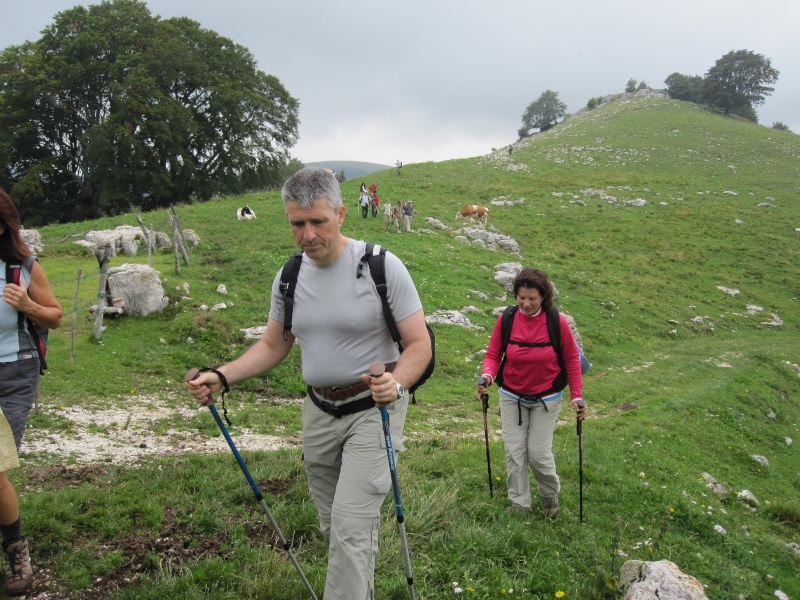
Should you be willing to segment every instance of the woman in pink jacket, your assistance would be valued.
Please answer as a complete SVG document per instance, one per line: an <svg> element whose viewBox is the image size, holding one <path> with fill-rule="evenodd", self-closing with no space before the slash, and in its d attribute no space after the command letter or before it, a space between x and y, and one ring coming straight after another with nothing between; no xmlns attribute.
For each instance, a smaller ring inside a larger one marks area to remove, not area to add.
<svg viewBox="0 0 800 600"><path fill-rule="evenodd" d="M484 362L482 375L485 385L477 384L478 395L485 394L501 373L499 384L501 422L506 455L508 499L512 502L509 511L531 512L532 503L528 467L532 469L539 489L545 514L553 518L558 515L560 484L552 448L553 434L562 405L563 386L554 385L561 371L557 354L548 334L547 313L553 306L554 290L544 272L526 266L514 279L513 288L518 308L513 316L510 339L504 353L501 322L502 316L496 322ZM579 352L571 330L564 316L559 314L560 343L570 391L570 399L579 419L585 418L587 409L582 399L582 378Z"/></svg>

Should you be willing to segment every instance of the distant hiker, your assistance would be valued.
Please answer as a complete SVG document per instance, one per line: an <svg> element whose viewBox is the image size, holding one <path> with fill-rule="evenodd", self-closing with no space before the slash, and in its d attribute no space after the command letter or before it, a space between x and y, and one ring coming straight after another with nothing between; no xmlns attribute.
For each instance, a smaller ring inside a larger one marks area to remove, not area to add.
<svg viewBox="0 0 800 600"><path fill-rule="evenodd" d="M2 536L2 546L8 561L5 580L6 592L10 595L22 595L34 585L28 541L22 533L18 496L6 473L10 469L19 466L17 453L21 445L29 414L34 402L44 359L35 326L56 329L62 324L63 309L53 293L45 272L21 237L21 222L15 203L4 190L0 187L0 288L2 295L0 306L0 412L3 416L0 420L0 532Z"/></svg>
<svg viewBox="0 0 800 600"><path fill-rule="evenodd" d="M360 203L362 218L367 218L369 211L369 207L371 204L371 199L370 195L366 194L362 194L360 198Z"/></svg>
<svg viewBox="0 0 800 600"><path fill-rule="evenodd" d="M380 201L379 197L377 193L375 193L372 198L372 214L373 218L377 216L379 211L380 205Z"/></svg>
<svg viewBox="0 0 800 600"><path fill-rule="evenodd" d="M507 510L530 512L532 503L528 467L533 470L545 514L554 519L559 511L560 483L552 450L553 435L562 405L563 388L569 384L571 402L581 420L586 417L587 407L579 408L583 385L579 352L570 327L565 317L558 312L553 303L553 289L546 273L526 266L513 280L513 288L518 307L514 314L507 345L503 347L502 314L495 324L484 361L482 378L488 385L477 385L477 395L487 394L487 387L496 381L499 386L499 403L507 469L507 492L511 505ZM558 318L560 355L550 334L549 319Z"/></svg>
<svg viewBox="0 0 800 600"><path fill-rule="evenodd" d="M371 196L368 192L367 186L366 186L365 182L362 182L359 189L359 198L357 202L357 206L361 207L363 217L363 210L365 199L367 203L370 201Z"/></svg>
<svg viewBox="0 0 800 600"><path fill-rule="evenodd" d="M373 181L369 188L370 195L375 195L373 194L377 193L377 186L376 182Z"/></svg>
<svg viewBox="0 0 800 600"><path fill-rule="evenodd" d="M359 200L356 205L360 205L361 196L362 198L368 191L366 184L362 180L362 182L359 189Z"/></svg>
<svg viewBox="0 0 800 600"><path fill-rule="evenodd" d="M419 295L408 271L397 256L387 251L384 261L389 300L402 340L403 352L394 344L371 276L357 277L366 248L365 242L346 238L341 231L346 211L337 182L321 169L303 168L288 179L281 190L289 225L302 254L291 304L285 301L279 273L273 281L269 317L264 335L241 356L217 369L230 385L257 376L278 366L289 354L296 339L300 349L300 363L307 390L302 412L303 455L309 490L318 511L321 531L328 542L329 555L324 600L346 600L375 598L374 575L378 547L381 507L393 482L383 441L380 407L388 407L394 450L403 450L403 430L409 399L406 389L419 379L431 359L431 344ZM203 405L209 402L209 396L224 388L219 374L208 370L186 384L189 394ZM376 362L386 365L384 374L369 376L370 365ZM291 306L291 330L283 330Z"/></svg>
<svg viewBox="0 0 800 600"><path fill-rule="evenodd" d="M384 223L385 221L386 232L388 232L391 224L392 218L392 214L393 210L391 202L388 196L385 200L383 207Z"/></svg>
<svg viewBox="0 0 800 600"><path fill-rule="evenodd" d="M398 200L394 208L393 213L393 218L396 229L396 233L400 233L403 214L403 206L402 201Z"/></svg>
<svg viewBox="0 0 800 600"><path fill-rule="evenodd" d="M413 208L412 200L408 199L406 203L402 207L406 230L407 232L411 232L411 220L414 213L415 212Z"/></svg>

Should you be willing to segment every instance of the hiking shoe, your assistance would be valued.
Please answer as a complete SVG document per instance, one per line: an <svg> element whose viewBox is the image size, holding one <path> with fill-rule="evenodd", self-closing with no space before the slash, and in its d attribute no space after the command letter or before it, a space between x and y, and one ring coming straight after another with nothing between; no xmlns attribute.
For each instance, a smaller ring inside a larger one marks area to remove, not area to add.
<svg viewBox="0 0 800 600"><path fill-rule="evenodd" d="M530 513L531 509L517 504L513 504L506 508L506 512L510 514L517 513L517 512L524 513Z"/></svg>
<svg viewBox="0 0 800 600"><path fill-rule="evenodd" d="M4 548L8 561L5 583L7 594L13 596L21 595L28 591L32 586L33 582L33 576L30 558L29 546L27 540L23 537L22 539Z"/></svg>
<svg viewBox="0 0 800 600"><path fill-rule="evenodd" d="M545 515L553 519L557 518L559 511L559 499L557 495L553 497L542 497L543 508Z"/></svg>

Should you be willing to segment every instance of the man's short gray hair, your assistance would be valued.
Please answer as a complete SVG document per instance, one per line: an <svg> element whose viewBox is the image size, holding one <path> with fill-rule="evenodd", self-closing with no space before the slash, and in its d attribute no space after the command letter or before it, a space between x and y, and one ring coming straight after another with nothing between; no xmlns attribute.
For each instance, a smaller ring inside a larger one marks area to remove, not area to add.
<svg viewBox="0 0 800 600"><path fill-rule="evenodd" d="M342 203L341 190L335 175L331 170L317 167L306 167L293 174L284 184L282 190L282 197L285 207L290 202L297 202L303 209L310 209L318 199L326 199L333 210L338 210Z"/></svg>

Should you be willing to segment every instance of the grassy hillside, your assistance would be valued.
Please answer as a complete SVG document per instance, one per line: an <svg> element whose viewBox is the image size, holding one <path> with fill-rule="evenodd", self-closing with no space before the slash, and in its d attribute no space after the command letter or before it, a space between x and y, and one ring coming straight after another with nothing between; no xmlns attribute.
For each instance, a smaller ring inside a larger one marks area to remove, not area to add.
<svg viewBox="0 0 800 600"><path fill-rule="evenodd" d="M472 159L410 165L374 174L382 198L415 200L414 234L385 233L380 220L357 215L358 179L342 184L348 210L345 234L385 245L407 262L428 312L477 307L467 314L475 328L436 325L438 369L408 413L407 447L399 465L418 598L495 598L504 593L534 598L613 598L620 565L627 559L671 560L705 584L709 598L768 598L777 589L800 598L800 555L788 545L800 543L800 461L798 457L800 330L798 251L800 220L800 137L661 98L638 98L610 103L514 145L514 149ZM302 598L304 589L279 546L270 553L269 529L231 456L176 456L129 468L107 467L68 484L49 466L71 458L28 454L24 469L14 474L37 563L52 570L55 581L76 598L95 597L87 590L128 577L118 598ZM42 382L42 411L32 419L33 435L74 431L61 407L124 408L147 394L174 408L187 406L179 383L188 367L220 363L241 353L246 344L239 329L265 322L271 278L294 249L278 194L255 194L177 208L184 229L195 229L202 241L176 276L171 255L153 257L172 302L161 317L109 320L100 344L93 342L86 311L97 297L97 261L64 236L136 221L133 215L41 229L46 248L41 257L59 299L71 311L78 268L81 272L74 360L70 365L69 316L50 341L51 372ZM480 404L474 401L474 382L494 319L492 310L513 301L493 279L494 265L511 261L542 268L560 290L559 307L576 319L593 365L583 391L592 412L584 428L584 524L579 524L577 446L574 422L565 411L553 445L562 483L562 514L555 523L505 513L503 448L496 409L490 415L495 495L489 498ZM316 591L323 588L326 554L296 448L244 454L257 480L269 482L267 500L286 534L300 545L297 555ZM282 366L229 394L234 439L246 431L297 439L300 429L299 406L277 400L303 394L295 352ZM522 256L457 242L456 210L471 202L490 206L489 229L518 240ZM408 597L392 508L387 500L377 576L378 598ZM206 411L189 418L174 416L154 421L153 428L214 434L215 425ZM167 553L160 542L166 536L184 540L184 554ZM166 212L142 215L145 223L166 232ZM259 219L237 222L234 209L247 202ZM724 496L710 491L703 474L713 475L728 491ZM141 560L130 557L133 537L147 550ZM755 508L736 496L749 489L760 502ZM425 222L431 216L454 229L441 230ZM200 308L224 301L229 308L213 312ZM147 259L114 258L111 266Z"/></svg>

